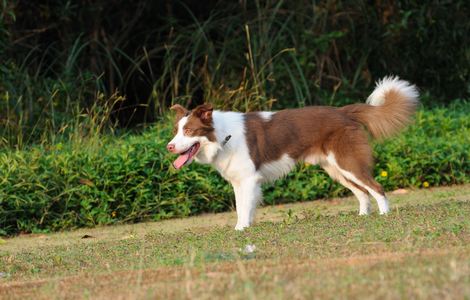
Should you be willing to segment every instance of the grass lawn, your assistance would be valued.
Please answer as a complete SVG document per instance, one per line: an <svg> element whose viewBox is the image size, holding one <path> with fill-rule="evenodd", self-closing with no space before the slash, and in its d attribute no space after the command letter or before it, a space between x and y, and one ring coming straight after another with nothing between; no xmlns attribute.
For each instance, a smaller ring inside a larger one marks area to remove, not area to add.
<svg viewBox="0 0 470 300"><path fill-rule="evenodd" d="M254 299L371 298L397 299L401 298L470 299L470 185L410 191L404 194L390 194L392 212L386 216L379 216L376 211L367 217L357 215L358 203L354 198L335 199L267 207L258 210L258 223L244 232L234 232L235 213L226 213L158 222L85 229L61 233L26 235L0 240L0 299L101 298L179 299L184 298L215 299Z"/></svg>

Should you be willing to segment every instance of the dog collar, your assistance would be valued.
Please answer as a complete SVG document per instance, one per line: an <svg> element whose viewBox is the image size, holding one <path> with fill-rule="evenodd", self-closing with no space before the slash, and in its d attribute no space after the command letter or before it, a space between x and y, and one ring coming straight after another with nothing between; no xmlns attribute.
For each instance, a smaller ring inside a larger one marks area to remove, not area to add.
<svg viewBox="0 0 470 300"><path fill-rule="evenodd" d="M231 137L231 135L228 135L228 137L227 135L222 143L222 146L225 146L230 139Z"/></svg>

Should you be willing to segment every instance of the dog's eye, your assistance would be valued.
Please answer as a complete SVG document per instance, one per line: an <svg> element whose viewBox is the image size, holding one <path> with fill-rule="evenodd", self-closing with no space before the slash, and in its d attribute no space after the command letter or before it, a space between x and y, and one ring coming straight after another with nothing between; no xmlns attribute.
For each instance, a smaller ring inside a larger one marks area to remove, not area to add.
<svg viewBox="0 0 470 300"><path fill-rule="evenodd" d="M191 135L193 132L193 130L189 128L185 128L183 132L184 132L185 135Z"/></svg>

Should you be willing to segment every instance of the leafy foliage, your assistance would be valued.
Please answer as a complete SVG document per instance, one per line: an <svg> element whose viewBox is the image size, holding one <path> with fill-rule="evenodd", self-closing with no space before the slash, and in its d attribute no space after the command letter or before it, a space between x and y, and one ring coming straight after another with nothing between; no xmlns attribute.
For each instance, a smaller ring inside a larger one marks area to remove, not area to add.
<svg viewBox="0 0 470 300"><path fill-rule="evenodd" d="M207 166L193 164L177 172L170 167L173 156L167 153L165 146L171 135L171 120L167 119L140 134L125 135L118 139L113 136L94 135L86 139L65 140L51 145L37 145L24 150L3 149L0 154L0 234L11 234L22 232L52 231L70 228L186 216L199 213L224 211L234 207L234 197L230 186L213 170ZM416 125L409 128L404 134L375 146L377 161L375 175L387 190L405 186L422 187L426 181L431 186L470 182L469 139L470 133L469 104L463 102L454 104L451 108L437 108L429 111L423 110L418 113ZM317 168L300 165L296 171L274 184L265 186L265 203L275 203L281 201L301 201L324 197L343 195L348 192L338 184L332 182L325 173Z"/></svg>

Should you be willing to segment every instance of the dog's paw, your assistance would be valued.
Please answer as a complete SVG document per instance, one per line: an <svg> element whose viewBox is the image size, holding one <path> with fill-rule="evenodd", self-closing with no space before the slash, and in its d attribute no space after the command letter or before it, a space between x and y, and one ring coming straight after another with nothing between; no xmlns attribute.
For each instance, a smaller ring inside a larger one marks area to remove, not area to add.
<svg viewBox="0 0 470 300"><path fill-rule="evenodd" d="M369 215L371 212L371 208L368 204L368 206L364 206L359 208L359 215Z"/></svg>
<svg viewBox="0 0 470 300"><path fill-rule="evenodd" d="M388 214L390 210L388 206L380 210L380 215L386 215Z"/></svg>
<svg viewBox="0 0 470 300"><path fill-rule="evenodd" d="M239 231L243 231L244 229L249 227L249 225L245 224L238 224L235 226L235 230Z"/></svg>

